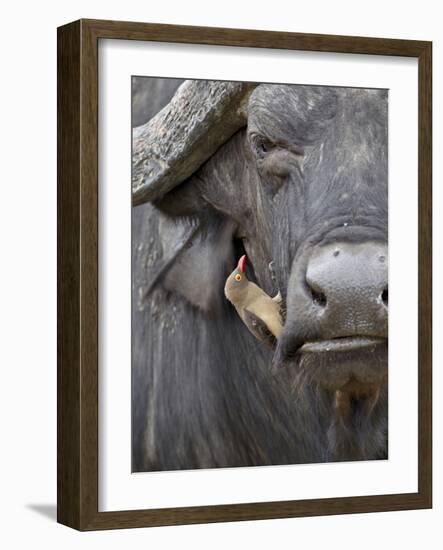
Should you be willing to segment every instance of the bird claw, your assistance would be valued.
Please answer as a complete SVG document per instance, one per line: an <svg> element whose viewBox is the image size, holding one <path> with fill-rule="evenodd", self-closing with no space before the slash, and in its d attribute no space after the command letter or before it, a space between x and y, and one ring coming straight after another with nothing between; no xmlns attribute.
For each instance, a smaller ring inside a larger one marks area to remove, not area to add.
<svg viewBox="0 0 443 550"><path fill-rule="evenodd" d="M274 261L271 261L268 265L268 266L271 276L272 281L276 282L276 276L274 266Z"/></svg>

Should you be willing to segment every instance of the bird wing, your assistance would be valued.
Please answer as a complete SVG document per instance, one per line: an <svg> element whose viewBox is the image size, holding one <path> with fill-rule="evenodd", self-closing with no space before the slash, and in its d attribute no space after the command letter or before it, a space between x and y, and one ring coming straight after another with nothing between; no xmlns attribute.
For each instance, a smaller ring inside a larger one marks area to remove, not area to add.
<svg viewBox="0 0 443 550"><path fill-rule="evenodd" d="M275 347L276 343L276 339L263 320L252 312L245 308L242 313L243 313L242 318L245 324L252 334L258 339L271 346L271 347Z"/></svg>
<svg viewBox="0 0 443 550"><path fill-rule="evenodd" d="M251 303L245 309L263 322L271 333L277 338L279 337L281 332L283 323L281 317L279 304L274 301L267 295L264 292Z"/></svg>

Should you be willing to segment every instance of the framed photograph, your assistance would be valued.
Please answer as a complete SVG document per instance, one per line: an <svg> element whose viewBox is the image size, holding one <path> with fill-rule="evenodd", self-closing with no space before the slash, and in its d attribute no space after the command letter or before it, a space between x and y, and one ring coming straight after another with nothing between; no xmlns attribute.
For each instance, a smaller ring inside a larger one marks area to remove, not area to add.
<svg viewBox="0 0 443 550"><path fill-rule="evenodd" d="M431 42L87 20L81 20L58 28L58 522L80 530L91 530L430 508L432 504L431 255L432 46Z"/></svg>

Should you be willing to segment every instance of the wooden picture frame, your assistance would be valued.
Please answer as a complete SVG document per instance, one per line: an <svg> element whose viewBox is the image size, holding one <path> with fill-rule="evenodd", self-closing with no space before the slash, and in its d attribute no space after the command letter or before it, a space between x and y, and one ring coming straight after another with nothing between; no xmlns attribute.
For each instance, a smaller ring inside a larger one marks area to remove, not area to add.
<svg viewBox="0 0 443 550"><path fill-rule="evenodd" d="M278 518L430 508L432 504L432 375L431 371L432 225L432 173L432 42L387 39L196 27L95 20L80 20L58 28L58 433L58 522L80 530L91 530ZM344 53L418 58L419 114L419 164L418 171L419 193L419 331L418 492L414 493L225 505L109 512L98 511L98 168L98 43L100 39L131 40Z"/></svg>

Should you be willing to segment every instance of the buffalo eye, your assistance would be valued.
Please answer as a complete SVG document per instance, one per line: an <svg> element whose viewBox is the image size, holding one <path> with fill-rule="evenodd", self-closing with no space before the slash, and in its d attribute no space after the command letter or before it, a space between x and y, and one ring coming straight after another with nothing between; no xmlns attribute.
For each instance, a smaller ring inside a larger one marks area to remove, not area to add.
<svg viewBox="0 0 443 550"><path fill-rule="evenodd" d="M302 147L294 143L275 142L268 138L258 133L251 133L249 136L250 145L256 159L258 171L262 180L266 184L265 188L267 192L273 195L287 182L290 176L299 180L302 176L304 157L304 151Z"/></svg>
<svg viewBox="0 0 443 550"><path fill-rule="evenodd" d="M265 159L266 155L272 151L276 148L276 144L269 139L261 135L257 134L252 134L250 138L251 146L256 156L260 159Z"/></svg>

